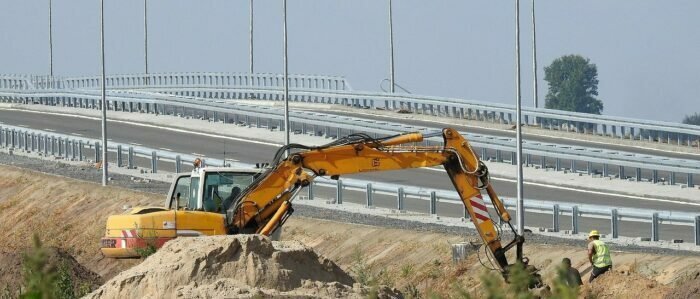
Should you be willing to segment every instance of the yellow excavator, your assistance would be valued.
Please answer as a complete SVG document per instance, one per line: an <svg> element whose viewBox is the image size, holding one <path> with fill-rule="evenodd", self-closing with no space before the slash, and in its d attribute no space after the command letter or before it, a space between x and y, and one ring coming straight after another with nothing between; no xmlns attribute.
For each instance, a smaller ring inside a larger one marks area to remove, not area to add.
<svg viewBox="0 0 700 299"><path fill-rule="evenodd" d="M480 161L466 139L451 127L438 132L430 134L409 133L377 139L364 134L352 134L322 146L306 146L295 144L281 147L277 152L270 166L260 169L244 169L199 167L195 161L195 168L190 174L178 174L171 186L164 207L142 207L132 208L124 214L110 216L107 221L106 235L101 241L101 252L108 257L138 257L140 251L149 246L154 250L175 237L231 234L260 234L269 236L276 232L293 212L292 202L298 192L318 176L328 176L335 179L342 175L437 166L443 165L461 199L495 267L506 275L510 265L506 256L507 251L516 246L516 263L523 260L522 248L524 241L511 224L511 217L490 184L487 167ZM496 225L482 197L483 190L489 195L497 218L512 231L513 239L503 246L501 240L501 226ZM444 139L443 146L419 146L423 139L441 135Z"/></svg>

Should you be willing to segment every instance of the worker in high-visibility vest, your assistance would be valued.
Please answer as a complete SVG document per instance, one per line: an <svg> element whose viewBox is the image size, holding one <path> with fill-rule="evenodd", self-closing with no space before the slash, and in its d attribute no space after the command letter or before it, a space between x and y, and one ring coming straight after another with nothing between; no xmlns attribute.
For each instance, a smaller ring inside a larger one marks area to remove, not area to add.
<svg viewBox="0 0 700 299"><path fill-rule="evenodd" d="M589 283L599 276L606 272L612 268L612 260L610 256L610 252L608 246L604 242L600 240L600 235L597 230L593 230L589 233L588 240L588 257L591 264L593 268L589 279Z"/></svg>

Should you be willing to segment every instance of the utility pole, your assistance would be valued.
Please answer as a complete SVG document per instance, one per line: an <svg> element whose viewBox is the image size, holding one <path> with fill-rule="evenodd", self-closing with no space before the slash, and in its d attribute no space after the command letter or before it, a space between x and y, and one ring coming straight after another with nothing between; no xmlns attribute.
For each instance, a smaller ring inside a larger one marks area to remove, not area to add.
<svg viewBox="0 0 700 299"><path fill-rule="evenodd" d="M147 76L149 72L148 63L148 36L147 15L147 0L144 0L144 13L143 17L144 33L144 55L145 69L145 73Z"/></svg>
<svg viewBox="0 0 700 299"><path fill-rule="evenodd" d="M390 92L393 93L395 92L395 86L394 63L394 54L393 31L393 27L392 4L392 0L388 0L389 28L389 35L390 57L390 68L389 72L390 78L389 77L390 83Z"/></svg>
<svg viewBox="0 0 700 299"><path fill-rule="evenodd" d="M253 6L253 0L250 0L249 3L249 65L249 70L250 74L254 74L254 62L253 41L253 25L254 27L253 19L254 15Z"/></svg>
<svg viewBox="0 0 700 299"><path fill-rule="evenodd" d="M284 56L283 60L284 66L284 114L285 140L285 145L290 145L289 110L289 101L288 78L288 53L287 30L287 0L283 0L283 30ZM287 150L287 157L289 154L289 150Z"/></svg>
<svg viewBox="0 0 700 299"><path fill-rule="evenodd" d="M49 21L49 55L49 74L52 78L53 76L53 55L52 34L52 0L49 0L49 10L48 8L49 15L48 13Z"/></svg>
<svg viewBox="0 0 700 299"><path fill-rule="evenodd" d="M516 24L515 33L516 71L516 147L517 177L517 220L518 234L522 235L524 232L524 215L523 188L523 177L522 154L522 133L521 110L521 88L520 65L520 30L519 21L520 17L519 4L519 0L515 0L515 22Z"/></svg>
<svg viewBox="0 0 700 299"><path fill-rule="evenodd" d="M108 179L108 171L107 130L106 113L107 107L106 94L105 63L104 30L104 0L100 0L100 33L101 61L101 99L102 121L101 120L102 133L102 186L106 186Z"/></svg>
<svg viewBox="0 0 700 299"><path fill-rule="evenodd" d="M537 71L537 67L536 34L535 9L535 0L532 0L532 9L531 13L532 21L532 35L533 55L532 60L533 58L533 90L534 108L538 108L538 88Z"/></svg>

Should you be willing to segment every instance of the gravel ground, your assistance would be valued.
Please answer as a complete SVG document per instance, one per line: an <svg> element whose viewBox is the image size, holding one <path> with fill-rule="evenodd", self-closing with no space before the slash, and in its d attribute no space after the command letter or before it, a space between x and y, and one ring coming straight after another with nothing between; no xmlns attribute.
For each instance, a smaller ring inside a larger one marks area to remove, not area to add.
<svg viewBox="0 0 700 299"><path fill-rule="evenodd" d="M102 172L86 162L83 167L79 167L63 163L59 160L49 160L37 159L19 155L10 155L0 151L0 164L34 170L39 172L92 182L101 183L102 177ZM110 176L111 180L109 184L140 191L165 195L169 189L169 184L162 182L151 180L148 183L141 180L133 180L128 176L111 173Z"/></svg>
<svg viewBox="0 0 700 299"><path fill-rule="evenodd" d="M342 222L408 230L463 236L469 239L478 238L476 232L472 229L435 224L431 224L349 212L325 209L304 205L296 205L294 215L298 216ZM101 172L87 164L83 167L72 166L58 161L37 159L16 155L10 155L0 152L0 164L28 169L50 174L98 183L101 183ZM112 174L110 184L139 191L160 194L168 193L169 184L152 180L148 183L137 180L132 180L130 176ZM526 242L541 244L546 244L572 246L579 246L583 249L587 245L584 240L576 240L526 233ZM643 247L631 245L624 246L612 244L611 249L620 251L672 255L699 255L695 252L658 248ZM503 233L503 241L507 242L512 239L512 235L508 233Z"/></svg>

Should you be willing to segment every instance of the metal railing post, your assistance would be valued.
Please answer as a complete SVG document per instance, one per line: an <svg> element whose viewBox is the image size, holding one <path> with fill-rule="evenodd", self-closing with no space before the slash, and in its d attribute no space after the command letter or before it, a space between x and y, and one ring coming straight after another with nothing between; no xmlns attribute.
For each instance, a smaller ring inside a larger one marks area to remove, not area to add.
<svg viewBox="0 0 700 299"><path fill-rule="evenodd" d="M431 215L437 215L437 198L436 193L435 191L431 191L430 196L430 202L429 211Z"/></svg>
<svg viewBox="0 0 700 299"><path fill-rule="evenodd" d="M312 182L313 183L309 184L310 185L305 188L309 188L305 190L309 193L307 194L310 201L314 199L314 184L316 184Z"/></svg>
<svg viewBox="0 0 700 299"><path fill-rule="evenodd" d="M616 209L612 209L611 212L611 234L612 238L618 238L619 234L618 218L618 210Z"/></svg>
<svg viewBox="0 0 700 299"><path fill-rule="evenodd" d="M79 161L83 161L83 156L82 152L84 145L82 140L80 140L78 144L78 157Z"/></svg>
<svg viewBox="0 0 700 299"><path fill-rule="evenodd" d="M121 167L123 164L122 145L117 145L117 167Z"/></svg>
<svg viewBox="0 0 700 299"><path fill-rule="evenodd" d="M553 220L552 226L554 232L559 232L560 227L560 223L559 219L560 215L560 207L558 204L554 204L553 207L553 214L552 222Z"/></svg>
<svg viewBox="0 0 700 299"><path fill-rule="evenodd" d="M14 149L16 145L16 130L14 129L12 129L11 134L11 148Z"/></svg>
<svg viewBox="0 0 700 299"><path fill-rule="evenodd" d="M181 157L180 155L176 155L175 160L175 171L176 173L180 173L181 171Z"/></svg>
<svg viewBox="0 0 700 299"><path fill-rule="evenodd" d="M657 214L656 212L652 214L652 222L651 237L652 241L659 241L659 219L658 212Z"/></svg>
<svg viewBox="0 0 700 299"><path fill-rule="evenodd" d="M134 169L135 164L134 163L134 151L133 147L130 146L128 150L127 161L128 170L129 169Z"/></svg>
<svg viewBox="0 0 700 299"><path fill-rule="evenodd" d="M62 157L63 156L62 139L63 138L59 137L56 140L56 145L58 153L58 157Z"/></svg>
<svg viewBox="0 0 700 299"><path fill-rule="evenodd" d="M76 160L76 150L77 152L76 142L74 139L71 143L71 160L74 161Z"/></svg>
<svg viewBox="0 0 700 299"><path fill-rule="evenodd" d="M373 187L371 183L367 183L366 188L366 207L372 207L373 205Z"/></svg>
<svg viewBox="0 0 700 299"><path fill-rule="evenodd" d="M152 173L157 173L157 153L156 151L152 151L151 156L151 165Z"/></svg>
<svg viewBox="0 0 700 299"><path fill-rule="evenodd" d="M404 209L404 201L405 195L403 187L399 187L397 191L397 203L398 201L397 207L399 211L403 211Z"/></svg>
<svg viewBox="0 0 700 299"><path fill-rule="evenodd" d="M573 206L572 209L572 234L578 234L579 232L578 218L579 214L578 206Z"/></svg>
<svg viewBox="0 0 700 299"><path fill-rule="evenodd" d="M687 186L690 188L694 187L693 176L691 173L688 173L687 176Z"/></svg>
<svg viewBox="0 0 700 299"><path fill-rule="evenodd" d="M100 157L101 147L99 142L95 142L95 150L94 159L95 163L99 162L100 161Z"/></svg>
<svg viewBox="0 0 700 299"><path fill-rule="evenodd" d="M343 192L343 184L341 179L339 179L337 180L336 189L336 203L338 204L342 204L343 200L342 198Z"/></svg>

